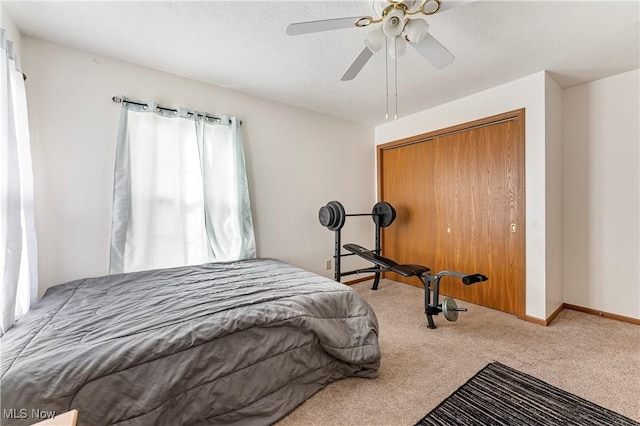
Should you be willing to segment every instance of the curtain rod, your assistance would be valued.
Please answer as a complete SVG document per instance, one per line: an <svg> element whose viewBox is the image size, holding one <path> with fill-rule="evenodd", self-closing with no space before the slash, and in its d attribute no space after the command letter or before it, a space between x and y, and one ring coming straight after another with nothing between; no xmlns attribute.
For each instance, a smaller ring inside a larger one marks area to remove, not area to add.
<svg viewBox="0 0 640 426"><path fill-rule="evenodd" d="M212 115L204 114L196 114L200 117L209 118L207 119L212 119L216 122L220 122L221 120L220 118ZM164 107L158 105L156 109L173 112L177 114L178 110L177 109ZM136 102L130 100L126 100L125 102L136 105L144 107L146 109L148 106L148 104ZM113 96L111 100L115 103L121 103L125 100L118 96ZM238 120L238 124L241 126L243 124L241 120Z"/></svg>

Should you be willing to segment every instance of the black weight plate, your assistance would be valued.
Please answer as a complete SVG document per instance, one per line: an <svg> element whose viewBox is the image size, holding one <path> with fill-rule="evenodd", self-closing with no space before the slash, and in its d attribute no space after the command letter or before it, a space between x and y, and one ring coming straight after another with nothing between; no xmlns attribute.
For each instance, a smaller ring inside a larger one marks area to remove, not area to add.
<svg viewBox="0 0 640 426"><path fill-rule="evenodd" d="M328 202L327 207L331 213L331 219L330 223L326 226L331 230L336 230L334 229L337 224L339 219L338 218L339 211L338 209L333 202Z"/></svg>
<svg viewBox="0 0 640 426"><path fill-rule="evenodd" d="M341 230L345 223L346 215L344 207L340 202L336 201L332 201L327 204L327 207L331 209L334 213L334 219L327 228L331 230L336 231Z"/></svg>
<svg viewBox="0 0 640 426"><path fill-rule="evenodd" d="M382 201L375 204L372 211L372 215L374 223L378 224L382 227L386 227L392 224L396 217L396 212L392 205L386 202Z"/></svg>
<svg viewBox="0 0 640 426"><path fill-rule="evenodd" d="M328 227L331 223L333 221L334 217L333 211L328 207L324 206L320 208L319 213L319 220L322 226Z"/></svg>

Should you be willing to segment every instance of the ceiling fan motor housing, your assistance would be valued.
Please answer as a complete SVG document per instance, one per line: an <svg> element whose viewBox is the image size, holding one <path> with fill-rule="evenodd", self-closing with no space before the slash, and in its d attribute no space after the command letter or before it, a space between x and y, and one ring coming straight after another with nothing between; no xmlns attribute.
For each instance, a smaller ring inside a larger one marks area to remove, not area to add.
<svg viewBox="0 0 640 426"><path fill-rule="evenodd" d="M374 12L374 16L382 17L384 11L391 6L398 4L402 4L408 9L412 8L416 2L416 0L372 0L371 4L373 12Z"/></svg>

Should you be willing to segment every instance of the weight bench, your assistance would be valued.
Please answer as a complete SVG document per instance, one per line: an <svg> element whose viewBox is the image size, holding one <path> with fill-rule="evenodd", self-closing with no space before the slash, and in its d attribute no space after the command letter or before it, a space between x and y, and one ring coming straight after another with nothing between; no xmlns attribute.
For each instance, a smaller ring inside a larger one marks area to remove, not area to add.
<svg viewBox="0 0 640 426"><path fill-rule="evenodd" d="M439 286L441 278L445 276L452 276L460 279L464 285L470 285L487 280L488 278L481 274L464 274L452 271L442 271L435 275L429 274L430 268L425 266L409 264L399 264L392 260L356 244L345 244L343 247L350 252L361 257L370 262L378 266L382 272L394 272L406 277L417 277L423 285L425 290L424 303L428 324L428 328L433 329L437 328L433 320L433 315L438 315L441 311L449 322L458 320L458 312L468 310L465 308L458 308L454 299L450 298L444 298L442 304L439 304ZM376 291L378 284L377 280L372 288ZM433 303L431 300L431 291L433 291ZM433 282L433 289L430 287Z"/></svg>

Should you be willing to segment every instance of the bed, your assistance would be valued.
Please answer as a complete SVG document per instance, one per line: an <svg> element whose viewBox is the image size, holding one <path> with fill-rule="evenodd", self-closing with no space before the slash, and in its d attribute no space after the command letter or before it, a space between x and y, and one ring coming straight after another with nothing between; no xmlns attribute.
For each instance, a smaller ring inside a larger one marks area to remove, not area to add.
<svg viewBox="0 0 640 426"><path fill-rule="evenodd" d="M79 410L78 425L127 425L272 424L329 383L345 377L376 378L380 361L377 318L368 303L349 287L278 260L270 259L253 259L240 261L146 271L78 280L50 288L40 302L1 338L2 354L0 385L3 424L32 424L36 414Z"/></svg>

